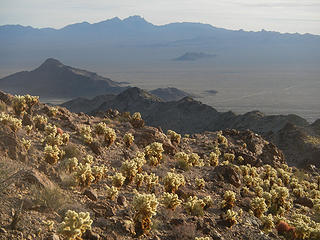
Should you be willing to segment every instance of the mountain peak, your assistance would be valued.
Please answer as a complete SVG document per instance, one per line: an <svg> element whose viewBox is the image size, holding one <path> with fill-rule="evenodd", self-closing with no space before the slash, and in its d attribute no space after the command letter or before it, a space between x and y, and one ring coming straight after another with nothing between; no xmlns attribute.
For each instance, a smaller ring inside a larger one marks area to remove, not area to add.
<svg viewBox="0 0 320 240"><path fill-rule="evenodd" d="M54 67L58 67L65 66L58 60L53 58L49 58L45 60L44 63L38 68Z"/></svg>
<svg viewBox="0 0 320 240"><path fill-rule="evenodd" d="M135 16L131 16L127 18L123 19L123 22L135 24L152 24L148 22L144 19L144 18L138 15L133 15Z"/></svg>

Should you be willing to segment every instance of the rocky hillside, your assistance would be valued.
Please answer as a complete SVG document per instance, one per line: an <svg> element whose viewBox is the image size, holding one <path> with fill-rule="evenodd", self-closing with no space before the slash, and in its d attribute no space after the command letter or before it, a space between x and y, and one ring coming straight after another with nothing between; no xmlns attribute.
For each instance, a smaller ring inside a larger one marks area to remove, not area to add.
<svg viewBox="0 0 320 240"><path fill-rule="evenodd" d="M1 89L14 94L27 94L27 93L39 96L42 98L63 98L86 97L92 97L103 94L112 93L119 93L125 89L115 82L108 78L101 77L95 73L67 66L55 59L49 58L40 66L34 70L19 72L0 79L0 87Z"/></svg>
<svg viewBox="0 0 320 240"><path fill-rule="evenodd" d="M0 205L0 239L135 239L207 239L320 239L319 211L320 207L319 169L314 167L308 171L287 165L286 160L281 150L252 131L227 130L182 136L174 131L163 132L157 128L146 126L139 113L131 114L110 110L103 115L91 116L81 113L72 113L62 107L52 107L39 103L37 98L29 96L16 97L0 92ZM147 95L151 103L158 100ZM317 124L311 127L319 128Z"/></svg>

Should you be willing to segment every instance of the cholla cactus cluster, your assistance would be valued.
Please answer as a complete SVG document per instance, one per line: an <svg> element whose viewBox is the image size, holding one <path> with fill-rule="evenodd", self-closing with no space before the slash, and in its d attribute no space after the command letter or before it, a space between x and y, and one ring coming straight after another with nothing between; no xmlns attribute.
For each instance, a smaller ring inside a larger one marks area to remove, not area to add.
<svg viewBox="0 0 320 240"><path fill-rule="evenodd" d="M150 231L152 224L151 219L156 213L158 204L159 204L157 199L155 195L153 194L144 194L136 193L133 200L133 208L135 212L135 214L134 218L135 222L139 224L143 232L146 233Z"/></svg>
<svg viewBox="0 0 320 240"><path fill-rule="evenodd" d="M70 137L68 133L59 133L57 128L56 126L49 123L45 128L45 138L44 136L43 142L48 145L54 146L54 145L58 146L65 145L69 142L69 137Z"/></svg>
<svg viewBox="0 0 320 240"><path fill-rule="evenodd" d="M33 117L33 121L35 125L36 128L40 130L44 130L46 125L48 121L47 117L46 117L42 115L37 115Z"/></svg>
<svg viewBox="0 0 320 240"><path fill-rule="evenodd" d="M221 154L219 149L218 146L215 146L214 149L214 151L210 153L209 158L207 160L209 166L211 166L215 167L219 165L219 158Z"/></svg>
<svg viewBox="0 0 320 240"><path fill-rule="evenodd" d="M64 161L64 165L67 171L70 173L74 172L78 166L78 159L75 157L71 158L69 158Z"/></svg>
<svg viewBox="0 0 320 240"><path fill-rule="evenodd" d="M112 177L112 185L118 188L121 188L123 185L125 181L126 177L122 175L123 174L118 172L113 176Z"/></svg>
<svg viewBox="0 0 320 240"><path fill-rule="evenodd" d="M107 125L105 123L101 122L95 126L95 130L96 134L101 135L104 137L104 140L108 147L116 140L116 134L114 130L114 129L107 127Z"/></svg>
<svg viewBox="0 0 320 240"><path fill-rule="evenodd" d="M174 158L177 162L177 166L182 169L185 170L191 169L190 168L190 167L195 166L201 167L204 166L203 160L197 155L199 154L193 153L189 154L189 155L183 152L179 152L175 154Z"/></svg>
<svg viewBox="0 0 320 240"><path fill-rule="evenodd" d="M134 136L130 133L126 133L123 138L124 141L127 147L131 146L134 140Z"/></svg>
<svg viewBox="0 0 320 240"><path fill-rule="evenodd" d="M119 192L117 188L113 186L110 187L108 186L105 187L106 191L106 196L107 198L112 200L116 200L116 199L118 196Z"/></svg>
<svg viewBox="0 0 320 240"><path fill-rule="evenodd" d="M228 209L224 214L223 212L222 218L225 220L229 227L230 227L237 223L237 219L238 213L230 209Z"/></svg>
<svg viewBox="0 0 320 240"><path fill-rule="evenodd" d="M144 126L144 120L142 118L140 113L139 112L135 112L131 117L128 118L131 120L129 120L131 124L134 128L140 128Z"/></svg>
<svg viewBox="0 0 320 240"><path fill-rule="evenodd" d="M196 196L190 196L187 201L185 205L185 209L188 214L196 216L203 216L204 214L204 208L206 205L206 204L202 199L198 199L198 197Z"/></svg>
<svg viewBox="0 0 320 240"><path fill-rule="evenodd" d="M76 183L81 187L87 187L91 185L94 181L95 179L92 173L91 165L87 163L85 164L80 163L77 167L73 175Z"/></svg>
<svg viewBox="0 0 320 240"><path fill-rule="evenodd" d="M168 209L175 210L175 208L181 204L182 202L179 198L177 194L173 193L169 193L165 192L162 197L161 203Z"/></svg>
<svg viewBox="0 0 320 240"><path fill-rule="evenodd" d="M85 126L81 126L79 130L79 133L81 137L85 143L89 144L93 142L92 131L90 126L88 125L83 125Z"/></svg>
<svg viewBox="0 0 320 240"><path fill-rule="evenodd" d="M251 209L256 217L260 218L267 210L267 204L265 203L265 199L260 197L258 197L254 198L251 202L251 206L250 204Z"/></svg>
<svg viewBox="0 0 320 240"><path fill-rule="evenodd" d="M180 186L184 186L185 184L185 179L183 175L181 174L177 174L173 172L168 172L163 181L164 181L164 185L166 192L173 193L175 193L178 189Z"/></svg>
<svg viewBox="0 0 320 240"><path fill-rule="evenodd" d="M58 146L54 145L54 146L49 145L45 145L44 151L45 161L51 164L55 164L59 161L58 160L62 159L63 155L64 155L64 151L59 149Z"/></svg>
<svg viewBox="0 0 320 240"><path fill-rule="evenodd" d="M168 130L167 132L167 136L170 138L171 142L176 144L180 144L181 139L181 135L172 130Z"/></svg>
<svg viewBox="0 0 320 240"><path fill-rule="evenodd" d="M24 138L22 138L22 144L27 152L29 150L31 146L31 140L27 140Z"/></svg>
<svg viewBox="0 0 320 240"><path fill-rule="evenodd" d="M80 239L82 235L87 229L91 229L91 225L93 221L90 219L90 215L87 211L87 213L82 212L78 213L74 211L70 210L68 210L65 217L63 222L58 225L58 229L57 232L58 234L63 236L65 239L69 240L73 240Z"/></svg>
<svg viewBox="0 0 320 240"><path fill-rule="evenodd" d="M20 129L22 128L22 120L16 118L10 115L3 112L1 112L0 115L0 122L5 125L9 126L13 132L15 132Z"/></svg>
<svg viewBox="0 0 320 240"><path fill-rule="evenodd" d="M221 204L221 208L224 209L229 209L233 208L233 207L235 204L236 199L235 197L235 193L232 191L226 191L224 195L224 199Z"/></svg>
<svg viewBox="0 0 320 240"><path fill-rule="evenodd" d="M197 187L197 188L202 189L205 187L205 180L202 178L197 178L195 179L195 183Z"/></svg>
<svg viewBox="0 0 320 240"><path fill-rule="evenodd" d="M225 153L223 156L224 160L229 162L233 162L235 158L235 155L231 153Z"/></svg>
<svg viewBox="0 0 320 240"><path fill-rule="evenodd" d="M128 183L131 183L134 179L134 178L138 172L138 167L136 161L132 160L126 160L122 165L120 169L121 173L125 176Z"/></svg>
<svg viewBox="0 0 320 240"><path fill-rule="evenodd" d="M222 135L222 132L218 132L217 136L219 144L225 147L228 147L228 141L226 137Z"/></svg>
<svg viewBox="0 0 320 240"><path fill-rule="evenodd" d="M33 96L27 95L23 96L16 95L13 99L13 109L16 115L19 116L27 111L30 113L32 108L35 104L39 103L39 97L37 96Z"/></svg>
<svg viewBox="0 0 320 240"><path fill-rule="evenodd" d="M148 159L149 164L153 166L156 166L161 163L160 162L162 159L162 154L164 150L162 144L158 142L155 142L145 147L145 151L144 151L147 161Z"/></svg>

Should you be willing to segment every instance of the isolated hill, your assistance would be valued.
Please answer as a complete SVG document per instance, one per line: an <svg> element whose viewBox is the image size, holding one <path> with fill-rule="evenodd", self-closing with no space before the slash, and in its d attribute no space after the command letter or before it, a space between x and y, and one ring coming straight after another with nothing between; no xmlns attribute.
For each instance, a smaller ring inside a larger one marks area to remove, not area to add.
<svg viewBox="0 0 320 240"><path fill-rule="evenodd" d="M207 59L215 57L217 55L212 54L208 54L200 52L201 53L195 52L188 52L184 54L183 55L173 59L173 60L178 61L194 61L202 59Z"/></svg>
<svg viewBox="0 0 320 240"><path fill-rule="evenodd" d="M183 23L173 23L160 26L155 25L138 16L133 16L122 20L115 18L92 24L85 22L72 24L60 29L46 28L40 29L18 25L8 25L0 26L0 63L1 69L17 67L24 67L28 64L36 64L39 59L51 56L77 64L104 69L108 64L109 68L113 63L128 64L142 66L147 63L155 66L165 59L169 61L182 53L213 53L218 56L213 60L222 65L229 64L233 65L246 64L263 65L267 63L282 64L297 64L306 65L319 63L320 57L320 36L308 34L284 34L269 31L249 32L241 30L237 31L214 27L208 24L181 22Z"/></svg>
<svg viewBox="0 0 320 240"><path fill-rule="evenodd" d="M166 87L168 88L159 88L149 91L152 94L160 98L165 101L176 101L188 96L194 96L193 94L189 93L186 92L176 88L170 87Z"/></svg>
<svg viewBox="0 0 320 240"><path fill-rule="evenodd" d="M112 93L118 93L125 89L115 82L108 78L101 77L95 73L67 66L55 59L49 58L35 70L19 72L0 79L0 88L5 91L15 94L30 94L39 96L43 98L73 98L78 96L87 97L91 97L103 94Z"/></svg>

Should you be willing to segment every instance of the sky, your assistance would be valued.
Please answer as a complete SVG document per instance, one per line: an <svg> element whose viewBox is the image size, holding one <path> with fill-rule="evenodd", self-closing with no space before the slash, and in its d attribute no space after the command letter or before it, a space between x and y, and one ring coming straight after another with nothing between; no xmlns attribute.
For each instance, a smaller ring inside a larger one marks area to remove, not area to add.
<svg viewBox="0 0 320 240"><path fill-rule="evenodd" d="M242 29L250 31L259 31L262 29L273 31L295 33L310 33L320 35L320 0L116 0L112 1L108 0L0 0L0 25L13 24L20 24L25 26L61 28L69 24L86 21L92 23L101 21L115 17L125 18L134 15L139 15L143 17L148 21L156 25L161 25L174 22L196 22L207 23L217 27L237 30Z"/></svg>

